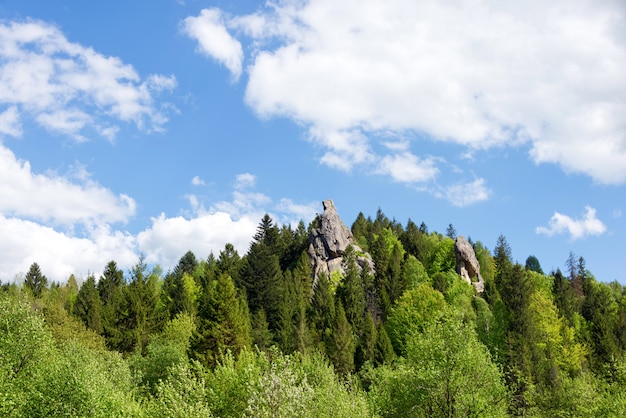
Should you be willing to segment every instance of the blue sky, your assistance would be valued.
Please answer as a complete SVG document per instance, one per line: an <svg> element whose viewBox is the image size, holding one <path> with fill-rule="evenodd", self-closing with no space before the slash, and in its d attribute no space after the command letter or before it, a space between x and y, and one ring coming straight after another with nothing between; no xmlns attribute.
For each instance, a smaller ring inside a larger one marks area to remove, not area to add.
<svg viewBox="0 0 626 418"><path fill-rule="evenodd" d="M80 278L100 272L111 258L128 270L142 254L168 271L189 248L200 258L220 251L228 241L244 254L264 212L280 223L308 222L322 209L321 200L333 199L343 220L350 226L360 211L373 218L378 208L404 225L409 218L442 233L451 222L458 232L493 249L500 233L505 235L518 262L534 254L546 272L564 267L570 251L586 259L587 267L599 280L626 282L624 233L626 229L626 11L623 1L573 1L533 2L463 1L446 4L436 1L345 1L327 0L259 2L247 1L113 1L106 2L1 0L0 11L0 281L18 279L35 260L50 279L64 281L72 272Z"/></svg>

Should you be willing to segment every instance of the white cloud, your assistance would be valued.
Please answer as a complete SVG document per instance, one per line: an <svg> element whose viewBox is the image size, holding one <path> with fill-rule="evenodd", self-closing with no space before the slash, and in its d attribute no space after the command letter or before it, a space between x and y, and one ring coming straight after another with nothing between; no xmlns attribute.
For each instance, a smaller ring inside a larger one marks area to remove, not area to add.
<svg viewBox="0 0 626 418"><path fill-rule="evenodd" d="M600 235L606 232L607 229L604 223L596 217L596 210L589 206L585 206L586 212L582 218L578 219L574 219L566 215L556 212L551 218L547 227L541 226L536 228L536 234L544 234L548 236L552 236L556 234L569 233L572 240L576 240L589 235Z"/></svg>
<svg viewBox="0 0 626 418"><path fill-rule="evenodd" d="M198 195L187 195L188 200L193 212L187 216L168 217L164 212L152 219L152 224L146 229L135 234L114 229L111 224L102 220L104 215L100 214L65 216L54 214L48 215L53 221L75 223L69 232L39 222L48 219L42 212L55 209L49 205L31 215L23 209L15 216L7 215L6 210L0 207L0 231L4 232L0 243L0 280L6 282L26 272L32 262L38 262L49 279L57 281L65 281L71 273L84 278L89 272L98 276L108 261L115 260L120 268L127 270L136 264L139 252L145 254L147 262L160 264L166 271L173 268L185 251L191 250L200 258L206 257L211 252L218 254L229 242L242 254L246 254L260 221L265 213L269 213L277 224L289 223L294 227L301 218L306 224L314 218L316 204L299 204L288 198L281 198L278 204L273 204L271 198L261 192L233 190L232 201L217 202L207 210L199 202ZM73 189L68 180L54 177L46 177L39 182L50 189L37 189L48 197L54 190L71 199L73 193L87 198L91 190ZM72 178L88 180L90 175L82 165L76 165L71 174ZM95 202L103 203L97 195L103 190L96 190ZM97 218L100 222L89 223L84 219ZM23 219L19 217L32 217L38 221ZM0 204L5 204L6 200L1 195ZM243 178L255 178L250 173ZM0 167L5 167L4 161L0 160ZM0 187L8 183L0 180ZM93 211L88 207L82 207L86 211Z"/></svg>
<svg viewBox="0 0 626 418"><path fill-rule="evenodd" d="M118 231L113 231L107 226L100 226L87 231L85 237L74 237L38 223L22 219L7 217L0 213L0 229L3 233L3 237L0 241L0 279L4 282L11 280L17 275L25 273L33 262L37 262L41 267L43 272L50 280L59 281L67 280L72 273L79 277L85 277L90 273L94 273L98 277L108 261L115 260L120 268L128 269L137 262L137 254L135 248L135 238L129 234Z"/></svg>
<svg viewBox="0 0 626 418"><path fill-rule="evenodd" d="M22 129L19 116L19 112L15 106L11 106L0 114L0 135L10 135L15 137L19 137L22 133Z"/></svg>
<svg viewBox="0 0 626 418"><path fill-rule="evenodd" d="M243 52L241 44L229 34L225 26L224 19L220 10L216 9L203 9L198 17L187 17L182 23L182 29L184 33L198 42L198 47L199 51L213 58L226 67L231 73L234 80L239 79L242 71Z"/></svg>
<svg viewBox="0 0 626 418"><path fill-rule="evenodd" d="M31 20L24 22L11 22L0 25L0 104L8 105L22 116L29 116L48 130L72 136L79 140L84 139L83 131L89 127L110 140L119 129L116 125L119 121L132 122L142 129L160 131L167 120L166 115L155 107L153 94L174 88L177 80L172 76L152 75L143 82L133 68L116 57L106 57L89 48L68 41L57 27L40 21ZM5 133L18 137L22 131L4 129ZM0 120L0 132L4 124ZM17 116L10 114L13 119Z"/></svg>
<svg viewBox="0 0 626 418"><path fill-rule="evenodd" d="M460 144L474 151L493 146L529 144L531 157L536 163L554 162L567 171L583 173L602 183L623 183L626 179L626 75L626 46L623 27L626 11L622 1L603 2L558 0L550 2L454 2L398 0L393 2L316 0L306 1L289 0L268 4L254 14L229 19L213 8L192 21L209 33L219 30L227 45L238 45L225 30L229 27L252 39L249 60L245 101L262 117L288 117L310 128L310 138L328 150L321 162L347 171L355 164L369 164L378 132L392 132L409 137L423 136ZM223 59L231 58L239 69L239 49L226 45ZM356 133L363 137L354 142L341 137Z"/></svg>
<svg viewBox="0 0 626 418"><path fill-rule="evenodd" d="M287 198L282 198L276 207L277 211L283 214L282 218L277 220L285 224L290 224L294 229L301 220L307 225L314 219L320 208L320 202L315 202L304 204L299 204L292 201L294 200Z"/></svg>
<svg viewBox="0 0 626 418"><path fill-rule="evenodd" d="M256 178L257 177L252 174L248 173L241 173L243 174L238 174L236 177L235 189L240 190L250 188L255 186L256 182Z"/></svg>
<svg viewBox="0 0 626 418"><path fill-rule="evenodd" d="M434 179L437 175L439 171L436 167L432 159L421 160L416 156L408 152L405 152L400 154L388 155L382 158L379 164L379 168L378 173L390 175L396 181L407 183L417 183L426 182Z"/></svg>
<svg viewBox="0 0 626 418"><path fill-rule="evenodd" d="M205 181L198 176L194 176L191 181L191 184L197 186L201 186L206 185Z"/></svg>
<svg viewBox="0 0 626 418"><path fill-rule="evenodd" d="M488 199L491 194L491 190L486 185L486 181L482 178L478 178L471 182L461 183L457 183L449 186L440 191L435 192L435 196L446 199L453 205L459 207L465 207Z"/></svg>
<svg viewBox="0 0 626 418"><path fill-rule="evenodd" d="M272 199L261 192L234 190L231 201L216 202L207 210L200 205L196 196L192 195L188 197L194 211L193 217L169 217L162 213L152 220L152 226L136 235L139 250L146 254L148 262L158 263L166 269L172 268L186 251L191 250L199 257L205 258L212 251L216 256L224 247L226 243L231 243L241 255L246 253L260 221L265 213L269 213L276 224L291 224L294 228L301 219L307 223L312 220L316 213L314 204L298 204L287 198L282 198L277 205L272 204ZM237 176L237 183L244 182L248 188L254 186L249 181L257 178L253 174L245 173Z"/></svg>
<svg viewBox="0 0 626 418"><path fill-rule="evenodd" d="M125 194L116 195L91 179L83 166L79 168L80 175L73 174L77 181L72 181L68 178L51 173L42 174L32 173L29 162L18 160L10 150L0 145L0 213L73 227L77 223L89 225L116 222L126 222L136 211L136 202Z"/></svg>

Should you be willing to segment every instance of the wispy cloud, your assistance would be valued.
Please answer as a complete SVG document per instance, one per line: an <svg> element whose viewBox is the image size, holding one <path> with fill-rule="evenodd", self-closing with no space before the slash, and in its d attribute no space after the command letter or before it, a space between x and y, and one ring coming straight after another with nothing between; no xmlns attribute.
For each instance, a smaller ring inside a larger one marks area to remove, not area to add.
<svg viewBox="0 0 626 418"><path fill-rule="evenodd" d="M464 207L483 201L488 200L491 194L491 190L486 185L486 180L482 178L478 178L470 182L462 182L453 184L435 192L435 196L441 198L445 199L455 206L460 207Z"/></svg>
<svg viewBox="0 0 626 418"><path fill-rule="evenodd" d="M591 235L600 235L606 232L607 229L604 223L596 217L596 210L590 206L585 206L586 211L582 218L575 219L555 211L549 222L547 227L543 226L536 227L536 233L551 236L558 234L569 233L571 239L576 240Z"/></svg>
<svg viewBox="0 0 626 418"><path fill-rule="evenodd" d="M88 47L69 41L57 27L37 20L29 20L24 22L0 23L0 105L10 106L0 117L0 132L18 137L22 133L18 123L19 119L31 118L47 130L70 136L81 142L89 132L112 139L117 131L119 122L133 122L138 128L148 131L161 131L168 118L155 103L155 95L164 90L172 90L176 85L175 76L149 75L144 82L131 65L126 64L116 57L105 56Z"/></svg>
<svg viewBox="0 0 626 418"><path fill-rule="evenodd" d="M202 186L206 185L205 181L198 176L194 176L191 181L191 184L195 186Z"/></svg>
<svg viewBox="0 0 626 418"><path fill-rule="evenodd" d="M235 81L239 79L242 71L243 53L241 43L230 35L225 26L225 19L222 13L219 9L203 9L198 17L188 17L182 22L181 27L184 33L198 42L198 50L204 54L214 59L223 65L230 71L232 76Z"/></svg>

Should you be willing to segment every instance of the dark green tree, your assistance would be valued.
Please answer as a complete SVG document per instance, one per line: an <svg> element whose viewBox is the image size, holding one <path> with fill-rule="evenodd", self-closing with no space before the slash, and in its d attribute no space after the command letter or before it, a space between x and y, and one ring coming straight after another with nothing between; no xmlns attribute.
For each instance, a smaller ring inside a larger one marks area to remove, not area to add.
<svg viewBox="0 0 626 418"><path fill-rule="evenodd" d="M356 261L356 254L352 246L348 246L345 251L344 256L344 266L345 276L342 281L336 292L336 296L342 302L348 322L350 323L356 335L360 336L362 332L366 308L366 302L364 285Z"/></svg>
<svg viewBox="0 0 626 418"><path fill-rule="evenodd" d="M103 334L102 313L102 303L98 292L96 288L94 275L90 275L87 279L81 286L77 296L76 302L73 308L73 313L81 319L85 326L99 334Z"/></svg>
<svg viewBox="0 0 626 418"><path fill-rule="evenodd" d="M199 314L199 324L192 340L192 350L195 357L199 359L206 365L214 366L219 356L229 350L235 354L247 347L251 347L251 326L247 306L237 294L233 281L227 274L223 273L212 282L208 292L204 294L201 300Z"/></svg>
<svg viewBox="0 0 626 418"><path fill-rule="evenodd" d="M257 229L257 232L242 265L240 280L242 286L245 290L250 312L255 313L261 309L265 311L270 330L276 330L279 322L279 306L281 298L283 279L279 261L280 250L279 245L279 233L269 215L265 215Z"/></svg>
<svg viewBox="0 0 626 418"><path fill-rule="evenodd" d="M118 268L116 262L112 260L106 266L103 273L100 278L97 285L98 292L103 305L107 305L110 301L114 292L124 284L124 278L123 271Z"/></svg>
<svg viewBox="0 0 626 418"><path fill-rule="evenodd" d="M453 239L455 239L457 235L457 232L453 225L450 223L447 228L446 231L446 237Z"/></svg>
<svg viewBox="0 0 626 418"><path fill-rule="evenodd" d="M233 279L234 283L238 283L239 277L239 272L241 268L241 258L237 251L231 243L226 243L224 250L220 251L216 264L219 273L224 273L229 275Z"/></svg>
<svg viewBox="0 0 626 418"><path fill-rule="evenodd" d="M42 274L39 264L35 262L31 264L31 265L25 277L24 282L24 286L36 297L41 296L42 292L47 286L47 280L46 276Z"/></svg>
<svg viewBox="0 0 626 418"><path fill-rule="evenodd" d="M536 272L540 274L545 274L541 267L541 266L538 259L534 255L530 255L526 260L525 264L525 268L528 270Z"/></svg>
<svg viewBox="0 0 626 418"><path fill-rule="evenodd" d="M331 359L335 367L336 372L341 376L345 376L354 371L354 365L355 343L352 328L348 322L341 300L336 300L336 320L333 329L331 344L329 348Z"/></svg>

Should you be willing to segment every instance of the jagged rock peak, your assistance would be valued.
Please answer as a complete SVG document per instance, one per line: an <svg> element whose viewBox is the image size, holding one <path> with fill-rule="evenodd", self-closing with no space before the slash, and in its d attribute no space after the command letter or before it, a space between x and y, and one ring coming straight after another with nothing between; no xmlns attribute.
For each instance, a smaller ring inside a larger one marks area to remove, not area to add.
<svg viewBox="0 0 626 418"><path fill-rule="evenodd" d="M473 285L478 293L482 293L484 290L484 281L480 273L480 266L475 254L473 247L463 236L458 236L455 240L456 270L464 280Z"/></svg>
<svg viewBox="0 0 626 418"><path fill-rule="evenodd" d="M308 252L313 269L314 279L315 283L320 272L329 275L334 271L342 269L343 255L347 247L351 244L359 256L357 258L357 263L361 266L366 262L371 270L375 270L370 255L363 252L354 242L354 238L350 229L343 223L338 214L335 206L333 200L323 200L324 213L319 216L317 228L312 228L309 237L310 244Z"/></svg>

